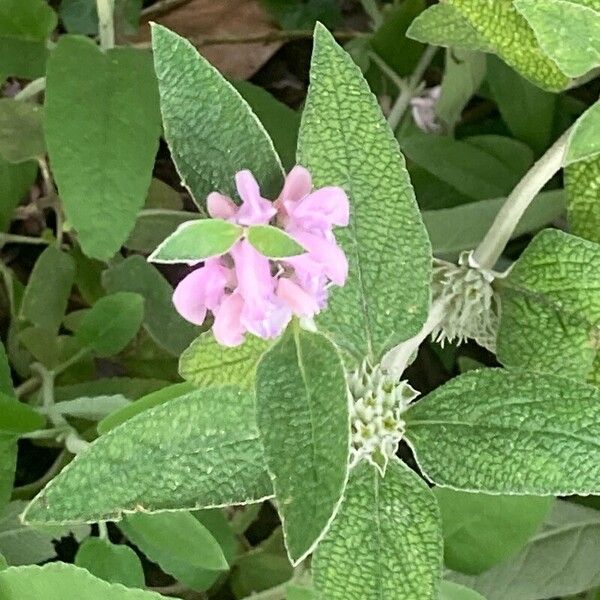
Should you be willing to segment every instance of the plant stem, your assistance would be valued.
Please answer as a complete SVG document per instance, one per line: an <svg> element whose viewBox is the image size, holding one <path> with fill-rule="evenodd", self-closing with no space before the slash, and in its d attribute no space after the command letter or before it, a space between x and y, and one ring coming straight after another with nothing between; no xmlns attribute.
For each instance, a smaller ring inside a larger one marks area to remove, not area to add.
<svg viewBox="0 0 600 600"><path fill-rule="evenodd" d="M521 218L532 201L539 193L549 180L559 171L562 166L567 149L571 131L569 128L538 161L514 189L498 213L492 225L486 235L473 254L473 259L481 268L492 269L504 250Z"/></svg>
<svg viewBox="0 0 600 600"><path fill-rule="evenodd" d="M14 100L24 101L34 97L40 93L45 90L46 85L46 81L45 77L41 77L32 81L28 84L19 92L14 96Z"/></svg>
<svg viewBox="0 0 600 600"><path fill-rule="evenodd" d="M406 84L398 74L375 52L369 52L369 57L377 66L381 70L383 74L387 76L398 89L400 91L404 90L407 87Z"/></svg>
<svg viewBox="0 0 600 600"><path fill-rule="evenodd" d="M101 539L108 540L108 529L105 521L99 521L97 524L99 532L99 538Z"/></svg>
<svg viewBox="0 0 600 600"><path fill-rule="evenodd" d="M31 244L33 245L48 245L51 243L49 241L43 238L26 236L7 233L0 233L0 246L9 243Z"/></svg>
<svg viewBox="0 0 600 600"><path fill-rule="evenodd" d="M99 29L100 45L103 50L107 50L113 48L115 44L114 19L114 0L96 0L97 9L99 24Z"/></svg>
<svg viewBox="0 0 600 600"><path fill-rule="evenodd" d="M378 5L376 0L360 0L364 10L371 19L373 23L373 29L375 30L379 28L384 22L384 18L382 13Z"/></svg>
<svg viewBox="0 0 600 600"><path fill-rule="evenodd" d="M410 102L420 85L422 79L427 69L439 48L435 46L428 46L421 57L414 71L410 77L406 86L396 100L388 117L388 122L392 130L396 130L410 104Z"/></svg>

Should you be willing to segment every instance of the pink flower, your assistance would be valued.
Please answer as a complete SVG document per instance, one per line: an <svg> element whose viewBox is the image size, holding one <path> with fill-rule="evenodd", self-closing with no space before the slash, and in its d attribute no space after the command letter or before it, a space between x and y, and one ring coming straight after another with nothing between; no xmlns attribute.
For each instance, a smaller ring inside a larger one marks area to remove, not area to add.
<svg viewBox="0 0 600 600"><path fill-rule="evenodd" d="M294 315L311 318L326 306L330 284L344 285L348 271L348 264L344 253L337 244L332 229L336 226L347 226L349 221L349 203L345 193L340 187L327 187L312 191L312 178L305 168L297 166L288 175L279 198L274 203L262 197L256 180L248 170L236 174L236 186L242 202L239 207L228 197L217 192L210 193L207 199L207 209L212 218L224 219L245 227L269 224L276 218L277 223L307 251L301 255L279 260L270 259L258 252L244 236L223 256L206 260L204 265L183 279L174 292L173 301L178 312L187 320L196 324L203 323L209 310L214 314L213 332L220 345L235 346L243 343L246 331L265 339L275 338L281 334Z"/></svg>

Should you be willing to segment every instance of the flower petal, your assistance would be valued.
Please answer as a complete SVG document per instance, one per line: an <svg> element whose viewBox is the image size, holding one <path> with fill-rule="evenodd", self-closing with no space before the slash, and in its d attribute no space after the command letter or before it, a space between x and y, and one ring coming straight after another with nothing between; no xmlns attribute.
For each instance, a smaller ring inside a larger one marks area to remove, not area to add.
<svg viewBox="0 0 600 600"><path fill-rule="evenodd" d="M207 198L207 208L209 215L213 218L218 218L228 220L234 218L238 209L234 202L228 197L217 192L211 192Z"/></svg>
<svg viewBox="0 0 600 600"><path fill-rule="evenodd" d="M328 229L334 226L347 226L349 223L349 203L348 198L345 192L342 188L334 186L329 186L317 190L306 197L295 206L291 215L294 227L300 228L308 230L315 228L322 229Z"/></svg>
<svg viewBox="0 0 600 600"><path fill-rule="evenodd" d="M255 178L250 171L245 170L237 173L235 177L238 192L243 202L237 213L237 222L242 225L267 224L277 211L273 203L263 198L260 194L260 190Z"/></svg>
<svg viewBox="0 0 600 600"><path fill-rule="evenodd" d="M284 186L278 200L285 202L297 202L301 200L311 192L312 188L312 178L308 170L300 165L296 165L287 175L285 181Z"/></svg>
<svg viewBox="0 0 600 600"><path fill-rule="evenodd" d="M299 285L295 283L288 278L282 278L278 280L277 295L292 311L296 315L302 317L310 317L319 312L320 307L318 300Z"/></svg>
<svg viewBox="0 0 600 600"><path fill-rule="evenodd" d="M216 313L213 328L213 333L218 343L222 345L232 347L240 345L244 340L245 329L241 322L241 316L244 305L242 297L236 293L226 296Z"/></svg>
<svg viewBox="0 0 600 600"><path fill-rule="evenodd" d="M288 232L299 243L308 250L309 257L322 266L325 274L334 283L339 286L344 286L348 273L348 264L347 259L343 251L337 244L332 234L330 240L325 237L303 231Z"/></svg>

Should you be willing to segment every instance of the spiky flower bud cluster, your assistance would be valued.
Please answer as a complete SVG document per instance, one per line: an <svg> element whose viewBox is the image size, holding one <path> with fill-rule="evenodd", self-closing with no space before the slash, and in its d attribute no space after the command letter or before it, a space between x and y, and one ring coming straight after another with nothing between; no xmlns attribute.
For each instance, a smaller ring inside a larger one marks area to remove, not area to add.
<svg viewBox="0 0 600 600"><path fill-rule="evenodd" d="M494 353L500 314L500 299L491 283L500 275L493 271L479 267L473 259L472 252L465 252L460 255L458 265L439 260L435 260L433 272L433 300L441 299L445 304L445 317L432 333L432 338L443 345L446 341L451 343L455 341L460 344L471 338L481 345Z"/></svg>
<svg viewBox="0 0 600 600"><path fill-rule="evenodd" d="M360 367L347 378L351 399L351 419L353 455L354 463L364 457L377 467L383 476L389 460L396 454L399 442L404 434L405 424L401 416L411 402L418 394L406 381L398 381L384 373L379 366L373 367L365 360Z"/></svg>

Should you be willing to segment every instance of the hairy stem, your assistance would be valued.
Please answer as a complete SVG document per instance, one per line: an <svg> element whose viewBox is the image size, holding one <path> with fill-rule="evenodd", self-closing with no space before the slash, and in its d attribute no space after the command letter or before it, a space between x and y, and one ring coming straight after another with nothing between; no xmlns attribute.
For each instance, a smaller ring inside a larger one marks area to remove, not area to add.
<svg viewBox="0 0 600 600"><path fill-rule="evenodd" d="M96 0L97 9L99 24L99 31L100 45L103 50L107 50L113 48L115 44L114 19L114 0Z"/></svg>
<svg viewBox="0 0 600 600"><path fill-rule="evenodd" d="M24 101L32 98L36 96L40 93L45 90L46 85L46 81L45 77L41 77L32 81L28 84L19 92L14 96L14 100Z"/></svg>
<svg viewBox="0 0 600 600"><path fill-rule="evenodd" d="M0 246L8 243L31 244L36 245L48 245L51 243L46 239L20 235L7 233L0 233Z"/></svg>
<svg viewBox="0 0 600 600"><path fill-rule="evenodd" d="M546 184L562 167L567 148L571 130L567 130L555 143L538 161L514 189L497 215L491 227L482 241L473 253L473 259L481 267L487 269L493 268L510 239L517 225L532 201L539 193Z"/></svg>

